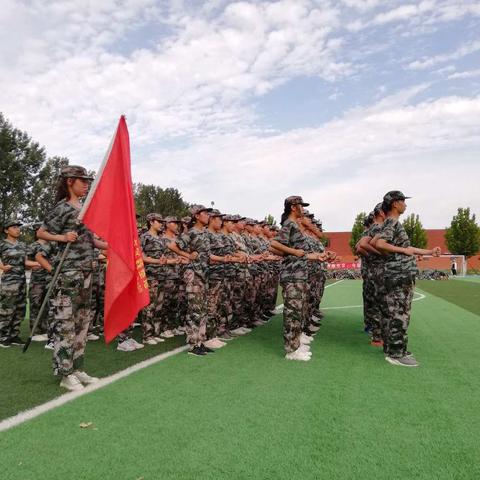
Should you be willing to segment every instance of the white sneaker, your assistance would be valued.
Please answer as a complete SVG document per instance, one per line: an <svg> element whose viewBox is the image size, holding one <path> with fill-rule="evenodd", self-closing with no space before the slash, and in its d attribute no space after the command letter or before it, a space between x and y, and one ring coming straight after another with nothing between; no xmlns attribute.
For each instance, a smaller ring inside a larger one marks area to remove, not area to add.
<svg viewBox="0 0 480 480"><path fill-rule="evenodd" d="M166 338L170 338L174 337L174 335L172 331L171 330L167 330L160 334L161 337Z"/></svg>
<svg viewBox="0 0 480 480"><path fill-rule="evenodd" d="M220 341L218 338L214 338L205 342L204 343L205 346L209 348L216 349L224 347L228 343Z"/></svg>
<svg viewBox="0 0 480 480"><path fill-rule="evenodd" d="M93 333L91 333L87 335L87 340L92 341L98 340L100 337L97 335Z"/></svg>
<svg viewBox="0 0 480 480"><path fill-rule="evenodd" d="M160 337L153 337L156 342L159 343L165 342L165 339Z"/></svg>
<svg viewBox="0 0 480 480"><path fill-rule="evenodd" d="M302 352L309 353L311 355L310 347L309 345L301 344L298 350Z"/></svg>
<svg viewBox="0 0 480 480"><path fill-rule="evenodd" d="M261 326L265 324L267 322L265 322L261 320L258 320L252 323L257 326Z"/></svg>
<svg viewBox="0 0 480 480"><path fill-rule="evenodd" d="M130 339L128 339L118 343L117 348L117 350L125 352L130 352L136 350L136 349L133 344L130 343Z"/></svg>
<svg viewBox="0 0 480 480"><path fill-rule="evenodd" d="M96 377L89 376L86 372L77 370L73 372L73 375L83 384L91 384L99 382L100 379Z"/></svg>
<svg viewBox="0 0 480 480"><path fill-rule="evenodd" d="M309 325L308 329L312 332L317 332L320 328L321 327L312 326L314 325Z"/></svg>
<svg viewBox="0 0 480 480"><path fill-rule="evenodd" d="M69 374L71 375L65 376L63 377L60 383L60 386L70 391L79 391L84 389L84 388L80 381L74 374Z"/></svg>
<svg viewBox="0 0 480 480"><path fill-rule="evenodd" d="M307 335L304 333L302 333L300 337L300 342L303 344L309 344L314 341L313 337L311 337Z"/></svg>
<svg viewBox="0 0 480 480"><path fill-rule="evenodd" d="M32 341L39 342L44 342L48 341L48 335L44 334L37 334L32 337Z"/></svg>
<svg viewBox="0 0 480 480"><path fill-rule="evenodd" d="M311 358L311 354L304 352L300 351L300 349L298 349L293 352L287 353L284 357L289 360L304 361L309 361Z"/></svg>
<svg viewBox="0 0 480 480"><path fill-rule="evenodd" d="M54 345L53 341L50 341L49 343L48 341L44 347L46 349L50 350L54 350Z"/></svg>
<svg viewBox="0 0 480 480"><path fill-rule="evenodd" d="M141 343L136 341L135 339L131 338L129 339L128 340L129 344L133 346L135 350L144 348L144 345Z"/></svg>
<svg viewBox="0 0 480 480"><path fill-rule="evenodd" d="M142 343L149 345L156 345L157 343L157 341L152 337L151 337L147 339Z"/></svg>
<svg viewBox="0 0 480 480"><path fill-rule="evenodd" d="M179 328L175 328L173 331L173 334L176 336L183 335L184 333L184 331Z"/></svg>
<svg viewBox="0 0 480 480"><path fill-rule="evenodd" d="M240 326L239 328L232 330L231 331L232 334L240 336L244 335L248 332L245 332Z"/></svg>

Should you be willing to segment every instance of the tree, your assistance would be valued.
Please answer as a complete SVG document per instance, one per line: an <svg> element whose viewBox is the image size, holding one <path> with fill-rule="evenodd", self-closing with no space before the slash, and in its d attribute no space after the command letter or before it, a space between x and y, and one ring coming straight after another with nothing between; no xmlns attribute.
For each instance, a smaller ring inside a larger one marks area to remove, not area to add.
<svg viewBox="0 0 480 480"><path fill-rule="evenodd" d="M267 224L271 226L275 226L277 224L275 219L272 214L267 214L264 219L264 220Z"/></svg>
<svg viewBox="0 0 480 480"><path fill-rule="evenodd" d="M427 236L425 231L420 221L419 216L413 213L406 217L402 224L410 240L411 246L418 248L423 249L427 247Z"/></svg>
<svg viewBox="0 0 480 480"><path fill-rule="evenodd" d="M32 190L33 201L29 209L29 216L33 222L42 221L46 212L48 212L54 206L55 200L57 182L59 177L61 168L69 164L68 158L64 157L52 157L47 160L40 171Z"/></svg>
<svg viewBox="0 0 480 480"><path fill-rule="evenodd" d="M36 175L45 159L45 151L25 133L13 127L0 112L0 221L3 225L5 220L13 215L28 220L28 214L29 206L32 202L32 189L36 179Z"/></svg>
<svg viewBox="0 0 480 480"><path fill-rule="evenodd" d="M163 188L153 185L145 185L140 182L134 185L134 194L137 213L144 218L149 213L155 212L165 216L169 215L181 217L188 215L189 204L184 201L181 194L177 189L173 188L161 189Z"/></svg>
<svg viewBox="0 0 480 480"><path fill-rule="evenodd" d="M453 218L450 227L446 229L445 237L447 245L451 253L457 255L463 255L468 258L476 254L480 251L480 228L477 224L475 214L470 215L470 207L466 208L458 208L457 214Z"/></svg>
<svg viewBox="0 0 480 480"><path fill-rule="evenodd" d="M360 212L356 217L352 229L351 236L349 242L350 248L354 255L356 255L355 246L361 237L364 231L364 222L367 216L366 212Z"/></svg>

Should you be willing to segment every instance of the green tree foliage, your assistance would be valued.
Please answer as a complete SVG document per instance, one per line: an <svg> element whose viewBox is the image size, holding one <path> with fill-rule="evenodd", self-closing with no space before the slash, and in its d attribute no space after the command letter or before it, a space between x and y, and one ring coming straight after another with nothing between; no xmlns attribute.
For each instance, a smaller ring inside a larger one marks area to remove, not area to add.
<svg viewBox="0 0 480 480"><path fill-rule="evenodd" d="M33 196L35 200L30 206L29 217L35 222L42 221L46 212L47 212L53 207L55 202L56 188L57 183L61 168L69 164L68 158L64 157L53 157L48 159L39 172L32 190Z"/></svg>
<svg viewBox="0 0 480 480"><path fill-rule="evenodd" d="M446 229L445 237L447 245L451 253L457 255L463 255L468 258L476 254L480 251L480 228L477 224L475 214L470 215L470 207L466 208L458 208L457 214L453 218L450 227Z"/></svg>
<svg viewBox="0 0 480 480"><path fill-rule="evenodd" d="M277 223L275 219L272 214L267 214L264 219L269 225L273 226L277 225Z"/></svg>
<svg viewBox="0 0 480 480"><path fill-rule="evenodd" d="M147 185L140 183L134 184L134 196L137 213L144 219L147 214L153 212L161 214L163 216L171 215L180 217L188 215L188 209L189 205L183 200L180 192L174 188L168 188L164 189L154 185Z"/></svg>
<svg viewBox="0 0 480 480"><path fill-rule="evenodd" d="M367 216L366 212L360 212L356 217L352 229L351 236L349 242L350 248L354 255L356 255L355 246L361 237L364 230L364 222Z"/></svg>
<svg viewBox="0 0 480 480"><path fill-rule="evenodd" d="M25 133L13 127L0 112L0 221L3 225L4 220L12 215L28 220L28 212L33 200L33 189L36 179L36 175L45 160L45 151Z"/></svg>
<svg viewBox="0 0 480 480"><path fill-rule="evenodd" d="M414 247L423 249L427 247L427 236L425 231L420 221L419 216L413 213L406 217L402 224L410 240L411 245Z"/></svg>

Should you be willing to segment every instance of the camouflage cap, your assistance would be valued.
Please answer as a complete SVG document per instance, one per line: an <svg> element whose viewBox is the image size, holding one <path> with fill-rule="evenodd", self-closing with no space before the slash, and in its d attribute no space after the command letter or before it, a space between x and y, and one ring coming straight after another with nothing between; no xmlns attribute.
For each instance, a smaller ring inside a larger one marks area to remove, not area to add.
<svg viewBox="0 0 480 480"><path fill-rule="evenodd" d="M171 222L175 223L179 223L181 222L177 217L173 216L166 216L163 221L166 223L171 223Z"/></svg>
<svg viewBox="0 0 480 480"><path fill-rule="evenodd" d="M256 225L258 222L255 220L251 218L246 218L245 221L246 224L249 225Z"/></svg>
<svg viewBox="0 0 480 480"><path fill-rule="evenodd" d="M192 205L189 210L191 215L194 216L204 211L210 212L212 209L213 208L208 208L202 205L198 204L199 205Z"/></svg>
<svg viewBox="0 0 480 480"><path fill-rule="evenodd" d="M404 200L412 197L410 197L405 196L401 191L389 191L384 195L383 200L384 202L388 203L392 203L393 201Z"/></svg>
<svg viewBox="0 0 480 480"><path fill-rule="evenodd" d="M61 172L60 173L62 177L67 178L80 178L88 180L93 180L92 176L88 174L87 170L83 167L74 165L68 165L61 168Z"/></svg>
<svg viewBox="0 0 480 480"><path fill-rule="evenodd" d="M297 204L301 205L305 207L310 205L309 203L305 203L303 200L301 196L290 196L286 198L284 202L285 206L290 205L297 205Z"/></svg>
<svg viewBox="0 0 480 480"><path fill-rule="evenodd" d="M6 220L3 226L4 229L6 229L13 226L22 226L23 224L21 221L15 218L11 218Z"/></svg>
<svg viewBox="0 0 480 480"><path fill-rule="evenodd" d="M234 215L236 219L237 222L242 221L246 221L247 218L237 214L235 215Z"/></svg>
<svg viewBox="0 0 480 480"><path fill-rule="evenodd" d="M226 214L224 217L224 221L233 221L231 222L237 221L237 217L236 215Z"/></svg>
<svg viewBox="0 0 480 480"><path fill-rule="evenodd" d="M146 217L147 221L151 221L156 220L160 222L162 222L164 221L161 215L157 213L148 213Z"/></svg>
<svg viewBox="0 0 480 480"><path fill-rule="evenodd" d="M373 210L373 214L376 215L378 215L382 210L382 204L381 202L377 204L376 204Z"/></svg>
<svg viewBox="0 0 480 480"><path fill-rule="evenodd" d="M309 218L312 219L314 218L314 214L309 212L308 210L304 210L304 213L303 211L304 216Z"/></svg>
<svg viewBox="0 0 480 480"><path fill-rule="evenodd" d="M191 223L192 219L190 216L186 216L181 218L181 222L187 224Z"/></svg>
<svg viewBox="0 0 480 480"><path fill-rule="evenodd" d="M225 214L223 214L217 209L211 209L209 213L210 216L213 217L225 217Z"/></svg>

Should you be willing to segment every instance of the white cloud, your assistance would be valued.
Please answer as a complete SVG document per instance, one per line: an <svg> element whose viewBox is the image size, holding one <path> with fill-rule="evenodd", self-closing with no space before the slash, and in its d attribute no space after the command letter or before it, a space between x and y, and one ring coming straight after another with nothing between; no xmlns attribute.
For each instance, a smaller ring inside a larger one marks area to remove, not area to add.
<svg viewBox="0 0 480 480"><path fill-rule="evenodd" d="M422 70L427 69L439 64L444 63L451 61L458 60L466 56L476 52L480 50L480 40L467 43L461 46L456 50L449 53L442 54L421 60L417 60L409 64L407 68L414 70Z"/></svg>
<svg viewBox="0 0 480 480"><path fill-rule="evenodd" d="M179 185L187 198L209 203L212 199L220 209L260 217L269 212L279 217L283 199L290 194L301 194L312 203L311 210L320 216L328 230L348 229L358 211L370 209L387 190L396 189L408 191L415 199L410 202L412 210L422 215L425 225L429 227L444 227L458 206L471 206L474 211L480 212L476 179L480 174L480 127L477 120L480 113L480 97L471 98L449 97L412 106L405 103L406 94L352 112L341 119L329 122L321 128L297 130L267 137L251 135L227 135L205 138L184 149L159 152L135 166L136 179L167 185ZM458 169L458 158L463 158L463 170ZM464 176L464 169L468 169L468 177Z"/></svg>
<svg viewBox="0 0 480 480"><path fill-rule="evenodd" d="M473 70L460 72L456 72L448 76L448 79L465 79L479 77L480 75L480 69L477 69Z"/></svg>

